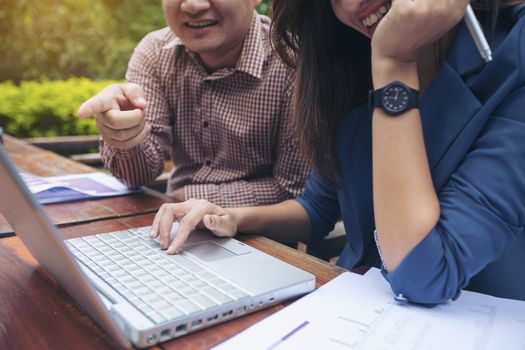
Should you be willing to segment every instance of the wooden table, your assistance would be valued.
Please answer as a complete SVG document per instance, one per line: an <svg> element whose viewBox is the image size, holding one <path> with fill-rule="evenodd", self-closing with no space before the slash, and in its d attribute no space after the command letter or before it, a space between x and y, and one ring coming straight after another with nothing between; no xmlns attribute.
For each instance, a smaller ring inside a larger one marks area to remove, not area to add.
<svg viewBox="0 0 525 350"><path fill-rule="evenodd" d="M111 339L80 309L76 303L35 260L16 236L12 235L0 239L0 349L111 349L115 347ZM45 207L55 222L62 223L61 231L65 238L69 238L149 225L155 215L147 212L153 211L153 203L163 203L159 196L143 205L143 198L151 194L141 194L136 200L132 195L103 200L95 200ZM273 307L193 333L171 341L160 344L152 349L206 349L234 335L247 327L284 307L286 303L282 303ZM260 236L245 236L241 235L237 238L252 246L315 275L319 286L334 278L345 270ZM6 143L17 164L26 171L35 170L22 154L37 152L45 152L45 158L37 157L41 164L43 159L52 163L45 166L40 164L34 166L41 167L34 172L40 175L64 175L57 170L76 172L82 168L86 171L92 171L92 168L82 166L50 152L46 152L8 138ZM87 212L77 216L71 213L82 208ZM58 167L53 170L53 164Z"/></svg>
<svg viewBox="0 0 525 350"><path fill-rule="evenodd" d="M132 195L66 203L45 205L46 210L55 225L63 226L111 218L125 217L139 213L153 213L157 211L160 205L170 200L170 198L156 191L145 189L145 193ZM81 173L88 173L98 171L83 164L76 162L52 152L35 147L9 136L5 135L4 142L6 149L20 171L42 176L56 176ZM14 236L13 230L0 213L0 237Z"/></svg>

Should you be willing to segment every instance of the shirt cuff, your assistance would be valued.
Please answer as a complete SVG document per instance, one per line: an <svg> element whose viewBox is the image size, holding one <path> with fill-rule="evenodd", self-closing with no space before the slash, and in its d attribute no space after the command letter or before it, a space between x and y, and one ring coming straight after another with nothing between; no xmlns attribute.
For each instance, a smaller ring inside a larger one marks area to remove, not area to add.
<svg viewBox="0 0 525 350"><path fill-rule="evenodd" d="M99 142L99 147L104 153L108 157L117 157L123 160L132 160L136 158L141 152L140 148L140 144L131 148L127 149L121 149L113 146L104 142L105 141L101 138Z"/></svg>
<svg viewBox="0 0 525 350"><path fill-rule="evenodd" d="M437 228L434 228L405 258L395 270L391 272L387 272L384 268L384 263L382 271L384 277L390 284L393 291L397 296L402 295L410 302L429 305L433 305L441 303L451 299L455 300L459 295L461 291L458 287L457 277L454 273L458 267L446 266L451 263L451 259L446 259L445 254L444 244Z"/></svg>

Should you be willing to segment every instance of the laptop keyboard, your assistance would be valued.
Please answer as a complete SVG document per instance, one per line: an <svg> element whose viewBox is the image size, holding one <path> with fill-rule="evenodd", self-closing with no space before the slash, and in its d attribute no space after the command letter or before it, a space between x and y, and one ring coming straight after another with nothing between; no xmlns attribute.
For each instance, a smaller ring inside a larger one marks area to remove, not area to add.
<svg viewBox="0 0 525 350"><path fill-rule="evenodd" d="M66 241L73 255L93 272L112 286L115 290L155 323L160 323L247 297L247 293L216 275L180 255L169 255L159 249L159 243L148 239L149 228L134 229L72 239Z"/></svg>

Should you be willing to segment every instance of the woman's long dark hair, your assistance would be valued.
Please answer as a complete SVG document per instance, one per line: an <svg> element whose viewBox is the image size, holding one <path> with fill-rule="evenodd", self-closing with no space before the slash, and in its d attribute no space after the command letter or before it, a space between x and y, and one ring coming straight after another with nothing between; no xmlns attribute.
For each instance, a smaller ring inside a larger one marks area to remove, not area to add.
<svg viewBox="0 0 525 350"><path fill-rule="evenodd" d="M472 2L473 8L479 13L483 14L480 19L483 27L487 29L489 34L489 41L494 34L500 7L505 4L506 0L476 0Z"/></svg>
<svg viewBox="0 0 525 350"><path fill-rule="evenodd" d="M370 40L363 35L341 23L333 12L330 0L273 0L273 14L272 37L273 45L281 59L290 67L295 69L296 81L294 99L294 113L299 142L304 156L323 177L332 183L336 183L339 172L336 156L336 136L341 119L345 113L366 101L368 91L371 86L370 47ZM474 10L484 13L484 26L493 32L502 0L478 0L473 2Z"/></svg>
<svg viewBox="0 0 525 350"><path fill-rule="evenodd" d="M304 156L310 163L324 178L335 181L338 170L335 154L335 132L344 113L366 100L367 87L371 85L370 68L370 43L367 38L344 25L337 19L328 0L310 0L306 1L296 0L273 0L273 17L272 38L276 50L285 63L296 70L296 80L294 100L296 129L298 133L299 141Z"/></svg>

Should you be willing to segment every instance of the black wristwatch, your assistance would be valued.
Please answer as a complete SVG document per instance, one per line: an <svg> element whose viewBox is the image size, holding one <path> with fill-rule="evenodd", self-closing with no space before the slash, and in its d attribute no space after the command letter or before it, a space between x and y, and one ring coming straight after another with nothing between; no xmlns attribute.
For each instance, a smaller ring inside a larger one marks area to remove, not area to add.
<svg viewBox="0 0 525 350"><path fill-rule="evenodd" d="M386 114L393 116L397 116L411 109L419 107L419 91L411 88L399 81L393 81L384 87L376 90L369 90L369 106L371 109L376 108L382 108Z"/></svg>

